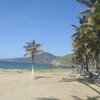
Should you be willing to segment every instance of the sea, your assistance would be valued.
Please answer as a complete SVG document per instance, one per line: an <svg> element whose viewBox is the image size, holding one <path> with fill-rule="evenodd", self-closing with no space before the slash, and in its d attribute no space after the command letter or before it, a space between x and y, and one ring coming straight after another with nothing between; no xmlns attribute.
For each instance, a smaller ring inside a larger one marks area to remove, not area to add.
<svg viewBox="0 0 100 100"><path fill-rule="evenodd" d="M7 69L31 69L32 67L32 63L30 62L21 62L7 61L0 61L0 70ZM51 69L51 66L48 64L37 64L39 63L35 64L35 69ZM70 66L58 66L55 68L61 69L70 68Z"/></svg>

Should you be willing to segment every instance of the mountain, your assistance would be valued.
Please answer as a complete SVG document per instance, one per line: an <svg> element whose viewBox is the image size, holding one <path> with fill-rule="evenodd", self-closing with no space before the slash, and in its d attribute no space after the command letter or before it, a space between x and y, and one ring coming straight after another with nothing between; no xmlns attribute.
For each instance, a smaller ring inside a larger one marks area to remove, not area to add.
<svg viewBox="0 0 100 100"><path fill-rule="evenodd" d="M44 53L36 55L35 56L35 62L38 63L48 64L53 63L59 65L65 65L63 66L68 65L73 65L72 60L72 54L67 55L62 57L56 56L52 54L48 53ZM23 57L21 58L12 58L4 59L0 59L0 61L10 61L23 62L31 62L31 57Z"/></svg>
<svg viewBox="0 0 100 100"><path fill-rule="evenodd" d="M46 53L42 53L44 54L40 54L35 57L35 61L38 63L41 63L39 62L44 63L49 63L49 64L58 57L53 55L54 54Z"/></svg>
<svg viewBox="0 0 100 100"><path fill-rule="evenodd" d="M57 57L52 63L59 65L65 65L63 66L68 65L70 65L68 66L73 65L72 59L72 55L74 54L70 54L62 57Z"/></svg>
<svg viewBox="0 0 100 100"><path fill-rule="evenodd" d="M50 63L58 57L56 56L55 56L49 53L43 53L41 54L35 55L35 62L38 63L42 63L49 64ZM31 62L31 57L23 57L21 58L12 58L4 59L0 59L0 61L10 61L23 62Z"/></svg>

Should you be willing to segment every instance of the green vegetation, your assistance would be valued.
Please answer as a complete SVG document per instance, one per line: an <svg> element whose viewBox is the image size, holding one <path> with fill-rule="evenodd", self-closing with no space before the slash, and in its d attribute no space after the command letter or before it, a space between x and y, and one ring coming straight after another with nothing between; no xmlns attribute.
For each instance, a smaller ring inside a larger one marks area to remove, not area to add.
<svg viewBox="0 0 100 100"><path fill-rule="evenodd" d="M83 68L81 69L86 69L86 71L91 73L93 74L92 77L96 71L97 72L100 74L100 0L76 0L80 3L86 6L88 8L85 10L80 12L79 16L78 16L80 24L80 26L73 25L73 26L75 29L76 33L74 33L72 37L73 39L73 47L74 52L73 59L74 63L75 63L81 66Z"/></svg>
<svg viewBox="0 0 100 100"><path fill-rule="evenodd" d="M66 55L62 57L58 57L51 63L55 63L55 64L67 66L68 65L75 65L72 61L72 55L74 54L68 54L70 55Z"/></svg>
<svg viewBox="0 0 100 100"><path fill-rule="evenodd" d="M52 75L56 74L54 72L55 68L56 70L57 65L52 63L51 62L50 67L51 65Z"/></svg>

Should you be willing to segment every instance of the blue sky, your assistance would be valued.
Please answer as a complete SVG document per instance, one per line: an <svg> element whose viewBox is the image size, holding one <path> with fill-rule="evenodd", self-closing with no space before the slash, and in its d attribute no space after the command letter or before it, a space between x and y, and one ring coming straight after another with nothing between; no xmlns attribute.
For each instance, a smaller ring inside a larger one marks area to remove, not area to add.
<svg viewBox="0 0 100 100"><path fill-rule="evenodd" d="M46 51L55 55L61 56L72 53L71 36L74 32L73 28L72 28L71 24L78 24L78 19L77 21L76 17L81 10L84 9L83 6L76 2L76 0L0 0L0 58L1 58L22 57L24 57L23 56L25 52L23 48L23 47L25 44L25 42L29 42L33 40L37 40L35 41L42 44L42 49L44 49Z"/></svg>

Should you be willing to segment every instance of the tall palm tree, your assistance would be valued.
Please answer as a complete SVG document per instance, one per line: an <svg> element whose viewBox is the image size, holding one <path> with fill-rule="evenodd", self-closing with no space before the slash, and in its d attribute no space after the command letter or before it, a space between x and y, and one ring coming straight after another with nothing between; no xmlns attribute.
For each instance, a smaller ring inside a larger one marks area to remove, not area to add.
<svg viewBox="0 0 100 100"><path fill-rule="evenodd" d="M87 9L80 12L79 20L80 22L80 26L76 27L78 26L73 25L76 31L75 35L74 33L73 36L73 40L74 54L76 58L80 65L81 64L85 69L86 67L87 71L91 71L92 69L96 71L96 69L99 73L100 69L100 0L77 0L79 3L84 4L87 8Z"/></svg>
<svg viewBox="0 0 100 100"><path fill-rule="evenodd" d="M41 46L41 44L36 43L34 39L33 41L29 42L26 42L26 45L24 47L26 52L24 56L29 55L31 56L32 62L32 76L30 77L35 78L34 73L34 64L35 64L34 60L35 54L43 52L44 51L39 49Z"/></svg>
<svg viewBox="0 0 100 100"><path fill-rule="evenodd" d="M87 27L81 26L82 27L78 27L74 25L72 26L75 28L76 32L77 33L73 34L72 38L73 36L73 43L74 51L76 56L74 56L78 58L76 58L78 62L79 62L82 67L86 68L87 72L88 70L88 57L87 53L88 55L87 50L88 38L88 34L85 33L87 33L86 28ZM80 24L82 24L86 22L86 16L81 17L83 18L79 18Z"/></svg>
<svg viewBox="0 0 100 100"><path fill-rule="evenodd" d="M87 20L88 22L83 24L82 26L87 26L88 30L91 30L90 35L92 38L90 39L89 46L90 47L92 51L92 53L94 57L96 64L96 66L99 72L100 68L100 0L76 0L82 4L87 5L85 6L89 8L88 9L81 12L81 15L85 15L83 14L87 15ZM90 46L91 44L91 47Z"/></svg>

